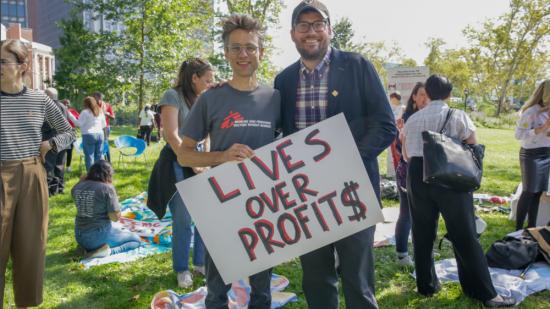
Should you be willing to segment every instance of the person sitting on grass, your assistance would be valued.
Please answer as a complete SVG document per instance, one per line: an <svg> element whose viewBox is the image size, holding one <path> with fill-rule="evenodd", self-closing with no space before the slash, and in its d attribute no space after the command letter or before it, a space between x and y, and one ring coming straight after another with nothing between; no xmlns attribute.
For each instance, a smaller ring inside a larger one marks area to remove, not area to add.
<svg viewBox="0 0 550 309"><path fill-rule="evenodd" d="M139 236L131 232L121 230L112 226L111 221L115 222L119 220L120 216L120 206L116 192L112 182L113 173L114 173L112 166L107 161L99 160L92 165L86 175L73 188L71 193L77 208L77 214L75 220L75 238L77 242L85 251L85 258L98 258L120 253L140 247L141 241Z"/></svg>

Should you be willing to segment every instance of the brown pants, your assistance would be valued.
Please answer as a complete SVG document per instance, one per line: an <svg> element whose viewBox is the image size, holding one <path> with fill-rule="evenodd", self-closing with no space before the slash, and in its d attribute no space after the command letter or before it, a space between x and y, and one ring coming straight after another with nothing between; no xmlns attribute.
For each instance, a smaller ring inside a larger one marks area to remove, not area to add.
<svg viewBox="0 0 550 309"><path fill-rule="evenodd" d="M36 306L42 303L43 281L45 262L45 252L47 237L48 215L48 192L45 169L39 158L37 157L21 160L0 162L0 262L0 304L4 304L5 274L8 260L11 254L12 263L13 285L16 306L23 307Z"/></svg>

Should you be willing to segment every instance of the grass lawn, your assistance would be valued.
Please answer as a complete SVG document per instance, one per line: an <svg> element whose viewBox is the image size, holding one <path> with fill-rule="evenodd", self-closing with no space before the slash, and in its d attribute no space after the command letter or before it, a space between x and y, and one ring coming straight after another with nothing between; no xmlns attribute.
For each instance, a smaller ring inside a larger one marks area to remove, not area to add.
<svg viewBox="0 0 550 309"><path fill-rule="evenodd" d="M187 289L181 289L177 287L176 279L173 273L170 253L151 256L132 263L103 265L84 270L79 266L73 229L75 210L69 191L76 184L78 177L79 158L77 154L73 160L73 172L66 175L67 185L66 193L50 199L50 218L46 265L44 303L41 308L147 308L154 294L161 290L172 289L179 293L189 292L205 284L202 278L195 278L194 287ZM407 270L399 268L395 261L394 247L375 249L377 298L381 308L482 308L481 304L464 296L458 284L444 284L442 291L431 298L425 298L415 292L415 282ZM485 175L482 187L479 192L508 196L515 188L520 179L518 156L519 147L511 130L479 129L478 138L480 142L486 144ZM161 148L161 144L153 144L146 152L149 161L145 164L143 158L132 160L123 167L118 167L118 153L112 149L112 158L116 172L115 177L115 184L121 201L146 190L149 174ZM301 288L301 269L298 259L275 267L274 272L286 276L290 281L290 286L286 290L298 294L298 302L289 304L284 308L307 308ZM489 225L481 240L484 249L488 248L490 244L514 229L514 224L503 214L480 214ZM550 308L550 291L545 291L528 297L518 308ZM11 272L8 267L4 308L15 308L12 291ZM134 135L138 129L129 127L119 127L114 129L111 139L120 134ZM452 258L452 251L449 245L444 245L439 258ZM384 207L397 207L396 201L384 200ZM385 169L385 157L383 153L380 158L382 174ZM439 230L439 238L446 232L442 221Z"/></svg>

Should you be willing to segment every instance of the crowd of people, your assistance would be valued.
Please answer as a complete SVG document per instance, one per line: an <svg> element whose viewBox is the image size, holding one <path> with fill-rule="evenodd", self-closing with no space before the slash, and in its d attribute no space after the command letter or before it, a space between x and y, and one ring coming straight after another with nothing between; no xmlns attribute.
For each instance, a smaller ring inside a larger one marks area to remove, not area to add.
<svg viewBox="0 0 550 309"><path fill-rule="evenodd" d="M161 218L169 207L173 219L172 264L179 288L192 287L194 275L205 276L208 293L205 302L207 308L227 308L229 286L224 283L182 199L176 191L175 183L226 162L244 160L253 156L256 149L340 113L344 114L358 148L376 197L380 200L380 178L377 158L385 149L391 149L389 159L397 181L400 203L396 231L396 253L398 264L416 267L417 292L430 298L441 289L434 267L433 246L436 238L439 215L443 217L457 262L460 284L465 295L478 300L488 307L514 306L515 300L496 293L476 232L472 192L462 192L423 182L423 130L439 131L446 123L446 134L467 144L477 143L475 124L464 111L456 110L450 114L448 102L453 86L447 78L436 74L415 86L404 108L398 91L387 95L373 64L359 54L343 51L331 46L332 29L329 11L321 1L311 0L299 3L293 10L291 37L301 58L276 75L273 87L259 84L257 71L264 54L264 37L262 25L249 15L234 14L224 20L222 38L225 58L233 71L229 81L214 85L214 68L204 59L190 58L180 65L175 86L166 91L157 107L147 105L140 113L140 134L149 145L154 127L167 141L152 171L148 188L148 206ZM113 179L108 142L111 121L116 118L113 109L98 92L84 98L82 112L71 109L69 100L58 101L56 89L50 88L45 93L27 88L24 81L29 69L27 50L20 41L8 40L1 43L1 136L0 296L3 304L6 266L11 256L15 301L18 308L41 305L48 220L48 196L64 192L63 167L70 167L76 127L80 128L86 173L71 191L76 208L75 239L87 258L103 257L139 247L142 241L134 234L116 229L110 222L120 219L120 207ZM338 308L340 279L346 308L377 308L373 246L375 225L301 256L302 288L309 308ZM515 136L521 143L520 158L523 188L518 207L516 228L521 230L528 213L528 228L535 225L539 197L547 190L550 165L550 80L545 80L522 109ZM249 308L271 308L271 268L249 277L251 289ZM261 121L263 126L234 126L223 124L226 117L236 111L246 119ZM412 229L414 259L409 255L408 238ZM192 270L188 263L193 239Z"/></svg>

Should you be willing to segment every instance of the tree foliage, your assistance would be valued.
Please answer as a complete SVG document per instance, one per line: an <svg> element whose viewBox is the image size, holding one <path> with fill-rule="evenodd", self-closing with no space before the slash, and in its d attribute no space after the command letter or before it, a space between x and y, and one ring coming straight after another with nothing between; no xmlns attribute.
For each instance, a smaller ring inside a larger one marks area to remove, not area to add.
<svg viewBox="0 0 550 309"><path fill-rule="evenodd" d="M59 55L67 55L67 57L61 56L59 60L62 65L68 60L82 58L90 51L97 57L87 57L86 62L66 63L76 68L89 66L100 69L98 74L92 74L88 71L84 71L81 78L89 80L85 88L99 90L108 93L122 93L131 101L137 101L139 110L148 98L158 99L163 91L167 89L176 76L178 68L182 61L189 57L205 57L212 51L212 40L209 26L213 19L212 1L198 0L91 0L83 2L78 0L70 0L78 13L89 12L96 18L102 18L110 23L121 25L118 29L108 31L101 28L98 32L93 33L78 25L78 18L67 24ZM59 83L70 88L70 81L55 77Z"/></svg>
<svg viewBox="0 0 550 309"><path fill-rule="evenodd" d="M80 19L73 15L71 19L61 21L59 25L64 32L60 38L61 48L55 50L58 65L54 79L57 87L60 93L60 97L72 98L78 104L85 95L89 95L94 91L101 90L109 94L113 94L111 90L118 89L124 86L112 73L116 66L116 64L103 56L108 50L113 41L112 36L104 36L88 31L84 26Z"/></svg>
<svg viewBox="0 0 550 309"><path fill-rule="evenodd" d="M448 75L461 90L468 89L472 93L483 98L487 101L496 101L496 116L509 106L510 97L525 100L537 82L548 76L549 70L549 56L548 45L550 41L550 2L546 0L535 0L529 1L511 0L509 11L494 20L489 19L485 21L480 29L469 26L463 32L469 43L469 47L453 50L442 50L444 43L441 39L431 39L426 44L430 49L430 53L424 62L432 72Z"/></svg>
<svg viewBox="0 0 550 309"><path fill-rule="evenodd" d="M258 20L264 28L264 57L259 66L257 75L259 80L264 83L271 84L277 71L271 61L275 49L273 45L272 38L267 32L274 29L278 28L279 20L279 15L284 7L283 0L250 0L246 1L238 0L221 0L220 2L228 10L224 11L218 11L217 14L221 19L235 13L243 14L247 14ZM210 61L218 68L218 72L221 78L226 79L230 77L231 70L224 58L223 51L219 51L211 56ZM221 43L221 28L219 24L213 31L217 36L217 41Z"/></svg>
<svg viewBox="0 0 550 309"><path fill-rule="evenodd" d="M359 42L355 42L355 34L352 22L347 18L345 17L333 23L332 28L333 36L331 40L331 45L336 48L346 51L355 52L361 54L373 64L382 80L386 82L387 78L385 64L392 63L396 63L405 66L416 66L416 62L412 59L404 57L401 49L396 42L392 42L389 44L383 41L367 41L363 39Z"/></svg>

